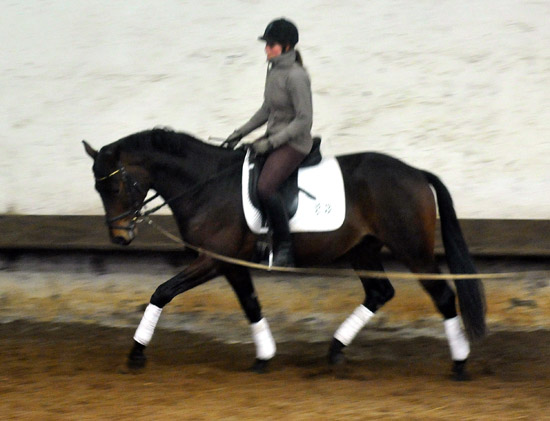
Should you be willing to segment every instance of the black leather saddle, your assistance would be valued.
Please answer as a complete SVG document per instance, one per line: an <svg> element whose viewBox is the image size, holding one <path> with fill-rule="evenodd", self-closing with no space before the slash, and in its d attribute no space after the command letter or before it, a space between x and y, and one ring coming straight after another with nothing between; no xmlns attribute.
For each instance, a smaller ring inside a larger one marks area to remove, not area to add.
<svg viewBox="0 0 550 421"><path fill-rule="evenodd" d="M283 184L279 191L287 210L290 220L295 214L298 207L298 198L300 191L298 184L298 170L305 167L314 166L320 163L322 159L320 148L321 141L321 137L314 137L312 149L296 171L294 171L291 175ZM249 163L249 196L253 205L262 212L263 218L263 225L265 225L265 215L260 204L257 192L258 179L266 159L266 155L254 156L251 155ZM313 198L307 191L302 192Z"/></svg>

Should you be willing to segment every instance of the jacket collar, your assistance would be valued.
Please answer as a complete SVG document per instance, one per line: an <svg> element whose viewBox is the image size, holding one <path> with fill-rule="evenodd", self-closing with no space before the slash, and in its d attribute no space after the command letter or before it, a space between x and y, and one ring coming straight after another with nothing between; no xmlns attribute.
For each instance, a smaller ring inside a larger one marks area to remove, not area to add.
<svg viewBox="0 0 550 421"><path fill-rule="evenodd" d="M271 67L289 67L293 65L296 60L296 53L294 49L291 50L274 58L269 60L270 66Z"/></svg>

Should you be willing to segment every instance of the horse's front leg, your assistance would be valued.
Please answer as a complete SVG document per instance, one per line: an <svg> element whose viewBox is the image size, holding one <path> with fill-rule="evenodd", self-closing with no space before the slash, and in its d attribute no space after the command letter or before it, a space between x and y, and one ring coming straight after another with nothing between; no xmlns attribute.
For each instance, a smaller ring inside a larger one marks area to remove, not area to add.
<svg viewBox="0 0 550 421"><path fill-rule="evenodd" d="M250 324L251 332L256 348L256 359L251 369L258 373L262 373L266 371L269 362L274 356L276 352L276 345L267 321L262 315L260 304L255 290L252 281L249 270L243 267L228 265L222 269L223 274L225 275L236 294Z"/></svg>
<svg viewBox="0 0 550 421"><path fill-rule="evenodd" d="M174 297L212 279L218 275L217 266L215 261L205 256L201 256L185 269L185 270L159 286L152 296L134 336L134 343L132 348L128 357L127 366L132 369L144 368L146 362L144 351L150 342L164 306L170 302Z"/></svg>

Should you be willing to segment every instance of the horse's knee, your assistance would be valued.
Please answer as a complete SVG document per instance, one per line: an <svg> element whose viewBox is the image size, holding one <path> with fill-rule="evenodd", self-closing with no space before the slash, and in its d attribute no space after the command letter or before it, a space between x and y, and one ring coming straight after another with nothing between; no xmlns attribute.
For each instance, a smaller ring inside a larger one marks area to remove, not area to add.
<svg viewBox="0 0 550 421"><path fill-rule="evenodd" d="M373 312L375 312L394 297L395 293L395 290L389 281L384 280L369 284L371 285L366 289L366 295L364 303L365 307L366 307Z"/></svg>

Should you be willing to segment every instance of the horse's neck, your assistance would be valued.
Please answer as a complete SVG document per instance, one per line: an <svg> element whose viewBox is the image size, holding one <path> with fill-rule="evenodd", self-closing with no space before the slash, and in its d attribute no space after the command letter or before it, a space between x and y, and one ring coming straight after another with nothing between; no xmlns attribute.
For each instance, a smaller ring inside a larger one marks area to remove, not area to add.
<svg viewBox="0 0 550 421"><path fill-rule="evenodd" d="M222 155L208 151L199 153L192 151L184 157L158 156L158 161L151 166L152 187L167 201L171 201L175 197L186 197L186 203L204 194L210 194L214 191L226 195L238 193L240 189L229 189L225 186L236 185L229 182L231 178L240 178L243 159L229 154ZM211 187L220 185L219 189ZM216 200L216 196L208 199ZM163 161L170 164L163 165Z"/></svg>
<svg viewBox="0 0 550 421"><path fill-rule="evenodd" d="M196 237L201 230L196 228L220 219L221 215L226 216L232 210L239 209L240 201L241 172L243 160L228 154L226 159L209 156L189 156L185 159L181 159L180 165L184 167L163 168L162 165L153 166L153 189L162 196L170 208L178 226L182 238L193 243L201 244L202 239Z"/></svg>

